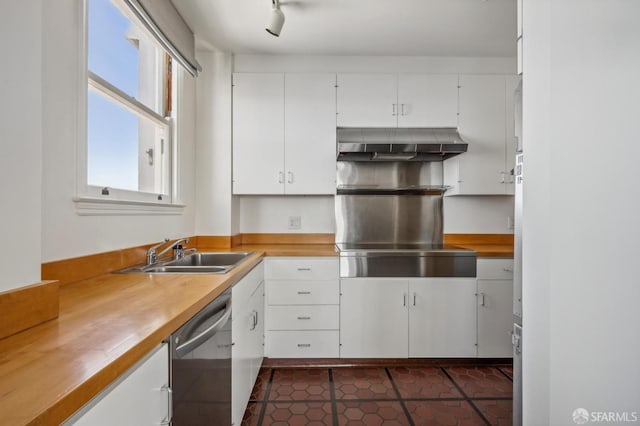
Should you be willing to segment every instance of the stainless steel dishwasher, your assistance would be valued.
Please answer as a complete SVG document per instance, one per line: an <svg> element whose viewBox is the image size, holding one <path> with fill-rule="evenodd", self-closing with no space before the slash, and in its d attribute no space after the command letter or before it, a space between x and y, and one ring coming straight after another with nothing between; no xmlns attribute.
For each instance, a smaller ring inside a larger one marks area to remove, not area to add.
<svg viewBox="0 0 640 426"><path fill-rule="evenodd" d="M173 392L173 426L224 425L231 425L231 347L232 343L231 330L231 289L229 289L204 308L170 337L171 359L171 380Z"/></svg>

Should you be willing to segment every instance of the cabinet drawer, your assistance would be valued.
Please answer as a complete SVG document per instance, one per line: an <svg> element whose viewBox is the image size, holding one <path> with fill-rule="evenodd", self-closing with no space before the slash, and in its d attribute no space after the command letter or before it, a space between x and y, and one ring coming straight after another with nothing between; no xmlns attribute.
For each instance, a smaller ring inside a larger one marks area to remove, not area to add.
<svg viewBox="0 0 640 426"><path fill-rule="evenodd" d="M477 259L477 279L513 279L513 259Z"/></svg>
<svg viewBox="0 0 640 426"><path fill-rule="evenodd" d="M337 358L339 355L339 332L337 331L271 331L267 332L267 340L268 356L274 358Z"/></svg>
<svg viewBox="0 0 640 426"><path fill-rule="evenodd" d="M267 303L270 305L324 305L339 304L339 280L318 281L283 281L275 280L267 282Z"/></svg>
<svg viewBox="0 0 640 426"><path fill-rule="evenodd" d="M339 305L321 305L315 306L301 305L299 306L269 306L267 316L267 330L335 330L339 329Z"/></svg>
<svg viewBox="0 0 640 426"><path fill-rule="evenodd" d="M339 266L337 257L314 258L312 257L297 257L293 258L268 258L265 273L265 278L277 280L327 280L338 279L339 275Z"/></svg>

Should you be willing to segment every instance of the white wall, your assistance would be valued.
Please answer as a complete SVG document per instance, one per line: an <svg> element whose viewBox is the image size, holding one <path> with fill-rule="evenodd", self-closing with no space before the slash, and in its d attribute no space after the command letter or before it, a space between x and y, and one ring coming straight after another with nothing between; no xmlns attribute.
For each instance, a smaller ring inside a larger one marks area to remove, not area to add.
<svg viewBox="0 0 640 426"><path fill-rule="evenodd" d="M241 196L240 201L240 228L242 233L335 233L335 216L333 196ZM288 219L292 216L299 216L301 220L301 228L294 230L288 228Z"/></svg>
<svg viewBox="0 0 640 426"><path fill-rule="evenodd" d="M640 422L640 401L637 388L640 377L639 301L638 254L640 203L637 173L640 150L637 121L640 116L640 27L636 22L640 12L640 3L633 0L613 0L605 2L595 0L525 1L524 44L523 140L525 153L523 240L524 399L525 424L573 424L572 411L580 407L592 411L636 413Z"/></svg>
<svg viewBox="0 0 640 426"><path fill-rule="evenodd" d="M444 233L485 233L504 234L513 233L512 222L514 214L514 200L513 196L456 196L452 197L444 197L443 214L444 212Z"/></svg>
<svg viewBox="0 0 640 426"><path fill-rule="evenodd" d="M181 70L178 91L179 108L181 115L177 130L181 146L179 154L180 198L187 206L183 215L129 216L80 216L76 213L73 198L75 194L77 160L76 155L76 144L80 142L78 132L78 98L83 85L78 76L78 38L80 34L80 0L60 0L53 2L43 2L43 129L44 141L43 145L42 230L42 258L44 262L150 243L166 237L174 238L194 234L195 225L194 191L195 183L195 80ZM34 170L30 164L23 164L23 169Z"/></svg>
<svg viewBox="0 0 640 426"><path fill-rule="evenodd" d="M459 58L429 57L307 56L234 55L234 72L357 72L476 73L515 73L515 58ZM256 197L242 198L240 205L240 232L308 232L312 233L335 232L333 197L294 198L288 197ZM466 196L462 197L446 197L444 207L444 217L445 233L512 233L507 224L507 216L513 215L513 197L485 197ZM303 231L292 231L287 228L287 216L303 214Z"/></svg>
<svg viewBox="0 0 640 426"><path fill-rule="evenodd" d="M0 217L0 233L3 243L0 249L0 292L40 281L41 206L42 112L42 39L44 35L41 27L42 1L33 0L26 2L3 1L0 5L0 26L2 34L0 38L0 49L3 53L4 59L0 68L0 91L2 98L0 105L0 143L3 152L0 156L0 198L2 202Z"/></svg>
<svg viewBox="0 0 640 426"><path fill-rule="evenodd" d="M197 58L203 69L196 82L197 90L197 147L196 168L197 172L196 189L197 206L196 235L232 235L232 217L234 212L232 207L232 176L231 172L232 162L232 59L232 54L207 51L197 51Z"/></svg>

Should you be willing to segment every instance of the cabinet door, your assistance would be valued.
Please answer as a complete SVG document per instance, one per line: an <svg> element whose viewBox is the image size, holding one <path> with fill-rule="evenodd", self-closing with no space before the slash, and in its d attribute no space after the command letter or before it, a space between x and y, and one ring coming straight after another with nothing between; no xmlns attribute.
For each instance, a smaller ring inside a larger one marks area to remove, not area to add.
<svg viewBox="0 0 640 426"><path fill-rule="evenodd" d="M131 426L158 425L167 420L169 411L168 404L169 398L165 390L169 383L169 367L168 344L164 343L150 355L131 369L65 422L64 425L110 426L115 425Z"/></svg>
<svg viewBox="0 0 640 426"><path fill-rule="evenodd" d="M247 300L243 301L236 301L234 296L233 304L232 323L232 338L233 342L232 351L232 423L236 425L240 425L249 399L252 388L251 382L252 368L251 339L251 330L253 326L253 316L249 308Z"/></svg>
<svg viewBox="0 0 640 426"><path fill-rule="evenodd" d="M356 278L341 280L340 331L340 357L347 358L388 357L399 358L406 357L408 345L407 325L408 317L407 313L408 293L407 280L399 279Z"/></svg>
<svg viewBox="0 0 640 426"><path fill-rule="evenodd" d="M517 145L517 141L515 133L515 93L521 78L517 76L506 76L505 104L506 106L505 117L505 132L506 150L505 163L506 179L505 190L507 194L512 195L515 193L515 178L512 173L515 166L515 158Z"/></svg>
<svg viewBox="0 0 640 426"><path fill-rule="evenodd" d="M286 175L285 194L335 194L336 164L336 74L285 74L285 168Z"/></svg>
<svg viewBox="0 0 640 426"><path fill-rule="evenodd" d="M513 294L513 280L477 280L478 306L478 357L512 357L511 331L513 326L512 304Z"/></svg>
<svg viewBox="0 0 640 426"><path fill-rule="evenodd" d="M397 76L393 74L338 74L337 79L338 83L337 94L337 127L397 127Z"/></svg>
<svg viewBox="0 0 640 426"><path fill-rule="evenodd" d="M445 184L454 186L452 190L448 191L449 195L462 194L479 195L506 194L505 145L505 75L460 75L459 104L459 131L461 136L468 144L468 151L452 159L445 161Z"/></svg>
<svg viewBox="0 0 640 426"><path fill-rule="evenodd" d="M250 388L252 389L260 369L264 356L265 310L264 309L264 282L262 282L254 292L249 301L251 317L250 338L249 350L250 356Z"/></svg>
<svg viewBox="0 0 640 426"><path fill-rule="evenodd" d="M472 278L425 278L409 280L410 307L409 312L409 357L476 357L476 280Z"/></svg>
<svg viewBox="0 0 640 426"><path fill-rule="evenodd" d="M398 82L398 100L399 106L398 127L458 127L458 78L457 74L426 75L414 74L399 75Z"/></svg>
<svg viewBox="0 0 640 426"><path fill-rule="evenodd" d="M284 74L250 74L238 73L233 75L233 194L284 194Z"/></svg>

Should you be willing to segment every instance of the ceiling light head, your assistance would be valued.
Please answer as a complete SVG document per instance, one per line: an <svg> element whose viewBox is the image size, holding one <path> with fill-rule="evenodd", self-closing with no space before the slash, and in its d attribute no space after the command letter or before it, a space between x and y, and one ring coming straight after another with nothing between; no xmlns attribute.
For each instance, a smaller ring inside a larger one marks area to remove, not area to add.
<svg viewBox="0 0 640 426"><path fill-rule="evenodd" d="M272 8L269 25L267 26L266 31L272 35L277 37L279 36L285 21L285 17L283 13L280 8L278 0L272 0Z"/></svg>

